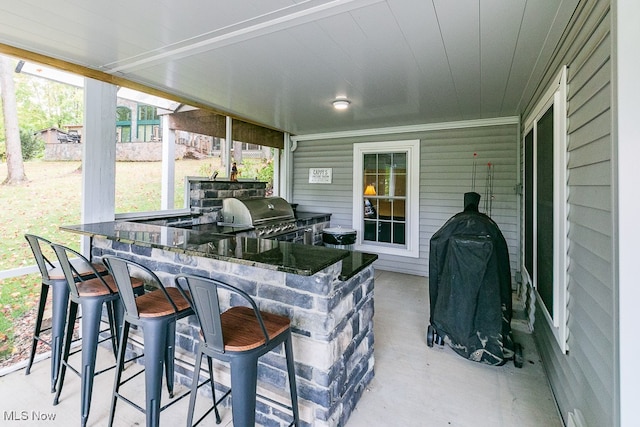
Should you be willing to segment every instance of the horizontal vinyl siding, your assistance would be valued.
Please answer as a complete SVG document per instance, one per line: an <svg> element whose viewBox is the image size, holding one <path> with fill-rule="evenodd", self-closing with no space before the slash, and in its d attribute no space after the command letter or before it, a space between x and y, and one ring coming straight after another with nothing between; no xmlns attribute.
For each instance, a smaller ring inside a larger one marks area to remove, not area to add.
<svg viewBox="0 0 640 427"><path fill-rule="evenodd" d="M477 152L476 191L481 194L480 209L484 211L487 165L491 161L494 169L494 198L491 215L501 229L509 246L512 272L518 271L519 225L515 189L517 182L517 151L518 129L517 124L424 132L408 135L350 138L336 140L300 141L294 155L293 202L299 204L298 210L324 212L329 210L332 214L331 226L352 227L352 213L353 143L366 142L417 139L421 140L419 192L420 196L419 258L414 258L381 254L375 265L380 270L396 271L423 276L428 276L429 245L432 235L452 216L463 209L463 194L472 189L473 154ZM308 170L312 167L333 167L333 184L308 184Z"/></svg>
<svg viewBox="0 0 640 427"><path fill-rule="evenodd" d="M548 71L548 77L540 86L539 92L544 89L563 64L568 64L568 139L567 146L568 224L568 354L562 354L542 314L536 316L535 335L562 417L567 421L569 412L579 410L588 426L615 425L615 397L614 338L616 334L612 265L613 259L613 223L611 109L611 46L609 0L582 1L574 15L553 62ZM532 100L530 105L535 105L539 97Z"/></svg>
<svg viewBox="0 0 640 427"><path fill-rule="evenodd" d="M421 204L421 235L429 237L420 241L428 255L430 238L450 217L462 210L464 192L472 191L474 155L476 153L475 191L481 195L480 211L485 213L487 164L491 162L493 170L493 198L491 217L498 225L508 243L512 271L518 270L519 232L516 189L517 179L517 133L518 129L516 125L507 125L482 128L465 129L433 132L422 139L420 192Z"/></svg>
<svg viewBox="0 0 640 427"><path fill-rule="evenodd" d="M352 202L353 178L353 152L351 144L342 144L332 143L329 147L311 142L300 142L294 153L293 202L300 205L296 208L301 211L332 213L332 225L350 226L352 218L351 208ZM332 183L328 184L309 183L309 168L332 168Z"/></svg>
<svg viewBox="0 0 640 427"><path fill-rule="evenodd" d="M356 138L337 140L307 141L300 141L294 155L293 203L299 203L298 210L302 211L325 212L331 213L331 227L339 226L347 228L353 227L352 221L353 185L353 143L386 140L393 139L386 136L382 138ZM375 267L382 270L397 271L417 275L426 276L426 270L423 264L421 251L420 259L387 255L381 255L375 263ZM308 168L332 168L333 179L331 184L309 184L308 179ZM396 138L396 140L412 139L407 137Z"/></svg>

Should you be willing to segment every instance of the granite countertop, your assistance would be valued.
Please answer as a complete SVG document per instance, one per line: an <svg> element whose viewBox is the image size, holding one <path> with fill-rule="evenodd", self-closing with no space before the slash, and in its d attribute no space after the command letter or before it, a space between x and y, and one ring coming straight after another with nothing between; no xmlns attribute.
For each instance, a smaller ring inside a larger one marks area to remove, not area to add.
<svg viewBox="0 0 640 427"><path fill-rule="evenodd" d="M250 238L232 234L243 230L228 226L223 233L203 231L124 221L113 221L89 224L61 226L62 230L90 236L103 237L107 239L124 243L150 247L196 256L206 257L220 260L306 276L313 275L343 259L343 266L340 279L345 280L351 277L377 259L377 255L319 246L315 246L265 239Z"/></svg>

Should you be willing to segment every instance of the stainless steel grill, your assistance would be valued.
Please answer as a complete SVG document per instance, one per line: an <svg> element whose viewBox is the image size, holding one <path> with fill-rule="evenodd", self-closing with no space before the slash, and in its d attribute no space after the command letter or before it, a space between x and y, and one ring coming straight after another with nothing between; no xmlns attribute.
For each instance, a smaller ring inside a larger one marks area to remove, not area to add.
<svg viewBox="0 0 640 427"><path fill-rule="evenodd" d="M226 225L243 226L250 226L255 227L256 237L267 238L295 231L297 228L294 213L292 207L285 199L278 197L268 197L266 198L255 198L247 199L227 198L223 200L222 217L222 224Z"/></svg>

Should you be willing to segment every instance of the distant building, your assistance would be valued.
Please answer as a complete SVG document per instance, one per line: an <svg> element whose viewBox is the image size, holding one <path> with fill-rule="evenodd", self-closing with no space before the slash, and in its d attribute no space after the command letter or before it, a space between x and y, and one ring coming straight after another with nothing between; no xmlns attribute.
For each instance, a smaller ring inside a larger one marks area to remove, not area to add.
<svg viewBox="0 0 640 427"><path fill-rule="evenodd" d="M45 128L34 133L35 136L43 139L46 144L71 143L81 143L81 136L78 129L69 129L66 131L56 127Z"/></svg>
<svg viewBox="0 0 640 427"><path fill-rule="evenodd" d="M162 159L162 133L161 116L172 113L162 108L118 97L116 112L116 141L117 145L116 158L122 161L158 161ZM66 130L55 127L40 130L34 134L45 141L45 151L44 160L56 161L75 160L82 160L82 137L83 125L66 125ZM175 130L176 134L176 159L191 158L219 157L223 155L223 139L217 137L179 130ZM270 147L244 142L235 141L231 149L237 153L233 157L238 161L247 158L257 159L261 158L269 159L273 157Z"/></svg>

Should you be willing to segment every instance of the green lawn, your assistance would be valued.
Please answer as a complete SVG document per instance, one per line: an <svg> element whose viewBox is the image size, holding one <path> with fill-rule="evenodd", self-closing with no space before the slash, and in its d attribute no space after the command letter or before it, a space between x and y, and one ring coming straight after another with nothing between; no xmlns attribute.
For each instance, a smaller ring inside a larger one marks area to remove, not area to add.
<svg viewBox="0 0 640 427"><path fill-rule="evenodd" d="M79 235L58 230L59 225L80 223L81 177L80 162L57 162L31 161L24 164L29 183L18 186L0 185L0 270L7 270L36 264L24 236L25 232L39 235L56 242L79 249ZM118 162L116 168L116 212L139 212L160 209L161 162ZM13 350L13 323L36 305L40 289L40 277L38 273L18 278L0 280L0 361ZM181 160L176 162L176 184L175 207L183 207L183 186L184 176L201 176L203 171L210 169L213 162L209 160ZM6 163L0 163L0 183L7 175Z"/></svg>

